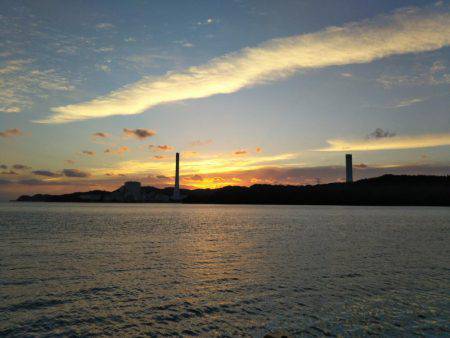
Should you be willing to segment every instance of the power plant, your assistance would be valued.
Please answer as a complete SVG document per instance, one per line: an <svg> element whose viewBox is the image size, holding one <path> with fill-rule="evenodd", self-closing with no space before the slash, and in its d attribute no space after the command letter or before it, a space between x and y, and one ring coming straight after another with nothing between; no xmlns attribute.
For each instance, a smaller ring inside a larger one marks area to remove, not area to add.
<svg viewBox="0 0 450 338"><path fill-rule="evenodd" d="M352 154L347 154L345 155L346 161L346 183L352 183L353 181L353 176L352 159Z"/></svg>
<svg viewBox="0 0 450 338"><path fill-rule="evenodd" d="M176 201L180 201L181 197L180 199L179 179L179 164L180 156L178 152L176 154L176 160L175 179L175 184L173 193L172 200Z"/></svg>

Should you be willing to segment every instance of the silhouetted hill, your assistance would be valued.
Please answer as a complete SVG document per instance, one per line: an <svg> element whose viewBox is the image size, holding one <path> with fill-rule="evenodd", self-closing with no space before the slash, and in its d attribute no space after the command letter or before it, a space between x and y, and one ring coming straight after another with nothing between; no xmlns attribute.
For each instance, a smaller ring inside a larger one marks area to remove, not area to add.
<svg viewBox="0 0 450 338"><path fill-rule="evenodd" d="M305 204L328 205L425 205L450 206L450 176L433 176L385 175L380 177L360 180L351 184L343 183L334 183L318 185L293 186L277 185L254 185L249 187L229 186L217 189L207 189L181 190L184 196L183 203L249 204ZM113 200L109 197L115 192L97 191L77 193L62 195L45 195L21 196L18 201L74 202L103 202L107 201L116 202L121 200ZM169 201L173 188L160 189L152 187L142 187L142 193L149 197L146 202L165 202Z"/></svg>
<svg viewBox="0 0 450 338"><path fill-rule="evenodd" d="M255 185L248 187L226 187L218 189L204 190L192 190L184 202L191 203L216 203L249 204L322 204L345 205L450 205L450 176L402 176L386 175L380 177L365 179L350 184L342 183L334 183L309 186Z"/></svg>

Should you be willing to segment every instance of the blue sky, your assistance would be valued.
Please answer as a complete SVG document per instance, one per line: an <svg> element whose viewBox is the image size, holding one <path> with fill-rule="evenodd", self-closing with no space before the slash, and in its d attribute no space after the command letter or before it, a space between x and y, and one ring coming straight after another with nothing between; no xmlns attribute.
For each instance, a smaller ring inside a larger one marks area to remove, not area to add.
<svg viewBox="0 0 450 338"><path fill-rule="evenodd" d="M2 38L0 45L0 166L0 197L9 198L23 192L62 192L77 189L114 188L127 179L137 179L149 184L162 186L171 184L174 151L181 151L184 162L184 186L189 187L219 186L229 184L273 183L300 184L314 182L319 175L324 182L342 179L343 154L349 150L361 167L355 176L361 178L387 172L449 174L450 107L450 13L448 1L162 1L2 1L0 27ZM123 129L152 131L145 138ZM74 169L86 175L66 176L63 169ZM270 174L267 168L274 168L282 174ZM14 169L18 163L28 169ZM99 131L107 137L95 136Z"/></svg>

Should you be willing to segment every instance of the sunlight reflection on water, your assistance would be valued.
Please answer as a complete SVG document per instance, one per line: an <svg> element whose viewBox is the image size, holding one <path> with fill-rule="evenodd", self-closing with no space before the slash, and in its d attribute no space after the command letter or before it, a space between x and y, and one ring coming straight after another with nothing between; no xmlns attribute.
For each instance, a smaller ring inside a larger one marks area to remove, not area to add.
<svg viewBox="0 0 450 338"><path fill-rule="evenodd" d="M450 235L450 208L291 206L264 206L80 204L0 203L0 335L79 335L96 334L127 335L241 335L261 336L271 330L282 329L294 335L364 335L371 334L394 335L440 335L449 333L450 271L448 263Z"/></svg>

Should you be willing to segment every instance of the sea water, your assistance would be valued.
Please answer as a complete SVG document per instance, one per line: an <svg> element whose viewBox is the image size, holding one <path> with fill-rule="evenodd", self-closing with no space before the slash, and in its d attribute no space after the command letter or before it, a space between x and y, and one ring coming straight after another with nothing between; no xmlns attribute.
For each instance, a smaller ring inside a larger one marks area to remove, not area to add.
<svg viewBox="0 0 450 338"><path fill-rule="evenodd" d="M283 330L294 336L311 335L448 335L450 331L450 208L428 207L268 206L152 204L2 203L0 207L0 336L47 335L218 336L262 336L270 331Z"/></svg>

